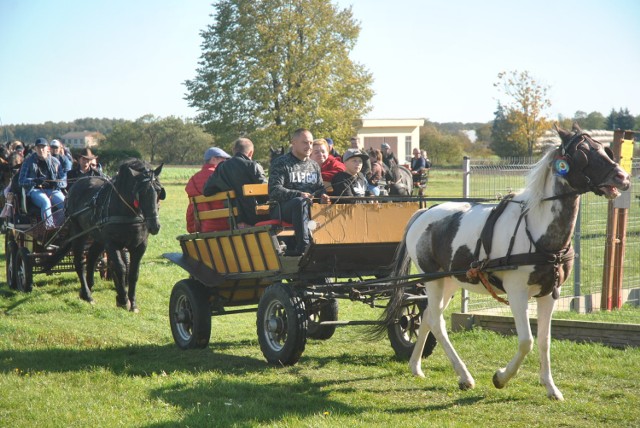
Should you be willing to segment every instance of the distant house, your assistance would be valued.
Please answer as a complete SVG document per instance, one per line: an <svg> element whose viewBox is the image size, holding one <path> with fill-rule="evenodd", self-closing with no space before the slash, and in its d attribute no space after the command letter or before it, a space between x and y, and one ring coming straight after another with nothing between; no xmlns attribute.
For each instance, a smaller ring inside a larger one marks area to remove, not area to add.
<svg viewBox="0 0 640 428"><path fill-rule="evenodd" d="M71 132L64 134L61 138L65 146L72 149L76 149L88 147L94 147L99 145L105 138L105 136L99 132L81 131L83 132Z"/></svg>
<svg viewBox="0 0 640 428"><path fill-rule="evenodd" d="M365 149L372 148L380 149L383 142L387 143L400 162L411 160L413 148L420 148L420 127L424 125L424 119L361 119L361 125L357 131L357 135L363 144Z"/></svg>

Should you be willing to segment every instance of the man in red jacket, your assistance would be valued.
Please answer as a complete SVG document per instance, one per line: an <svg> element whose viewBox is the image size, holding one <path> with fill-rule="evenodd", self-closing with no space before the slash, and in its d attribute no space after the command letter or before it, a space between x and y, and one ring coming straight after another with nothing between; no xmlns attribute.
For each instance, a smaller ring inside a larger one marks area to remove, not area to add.
<svg viewBox="0 0 640 428"><path fill-rule="evenodd" d="M204 164L199 172L193 175L189 180L185 188L188 197L193 197L202 195L204 186L207 180L213 173L219 164L230 157L225 151L217 147L211 147L205 151L204 158ZM190 200L186 214L187 230L189 233L221 230L225 230L229 229L228 219L224 218L207 220L202 221L200 224L196 224L193 205ZM223 201L207 202L199 205L199 210L207 210L223 208L224 206Z"/></svg>

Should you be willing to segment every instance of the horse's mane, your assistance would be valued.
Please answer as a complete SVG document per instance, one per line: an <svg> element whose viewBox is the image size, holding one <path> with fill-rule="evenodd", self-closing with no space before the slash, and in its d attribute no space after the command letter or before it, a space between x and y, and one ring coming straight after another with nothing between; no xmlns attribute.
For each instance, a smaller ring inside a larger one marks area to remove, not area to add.
<svg viewBox="0 0 640 428"><path fill-rule="evenodd" d="M547 181L552 173L552 161L556 153L556 148L550 150L544 155L542 159L538 161L527 175L525 180L526 186L524 190L520 193L523 200L525 200L530 211L535 211L539 206L544 198L549 196L545 192Z"/></svg>

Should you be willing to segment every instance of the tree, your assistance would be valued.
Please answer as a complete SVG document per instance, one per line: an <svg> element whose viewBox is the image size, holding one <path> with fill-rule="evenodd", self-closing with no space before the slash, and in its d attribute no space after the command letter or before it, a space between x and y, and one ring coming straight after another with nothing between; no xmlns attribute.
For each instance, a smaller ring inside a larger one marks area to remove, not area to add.
<svg viewBox="0 0 640 428"><path fill-rule="evenodd" d="M356 42L360 29L353 18L351 8L339 9L328 0L221 0L214 5L215 22L202 32L202 52L195 78L185 82L189 105L198 109L197 121L221 141L232 141L239 136L246 135L253 139L259 152L264 153L270 144L278 144L288 141L290 132L299 127L309 127L315 135L329 137L345 142L354 130L354 121L370 110L368 104L373 94L371 87L372 76L363 66L351 61L348 55Z"/></svg>
<svg viewBox="0 0 640 428"><path fill-rule="evenodd" d="M430 124L420 128L420 148L427 150L430 160L435 165L460 165L463 155L463 147L468 138L457 131L455 135L441 133L434 125Z"/></svg>
<svg viewBox="0 0 640 428"><path fill-rule="evenodd" d="M606 126L608 130L614 130L618 129L627 130L631 130L635 128L635 120L634 116L630 114L629 110L627 108L623 109L621 107L617 113L613 108L610 113L606 120Z"/></svg>
<svg viewBox="0 0 640 428"><path fill-rule="evenodd" d="M604 129L605 125L605 117L600 113L595 111L588 114L584 120L578 122L581 128L586 130L586 129L590 130L599 129Z"/></svg>
<svg viewBox="0 0 640 428"><path fill-rule="evenodd" d="M507 97L506 102L502 103L506 113L505 118L511 125L509 139L515 143L526 144L528 155L532 158L535 142L551 126L543 115L544 110L552 105L547 98L548 87L539 83L527 71L521 72L516 71L500 72L498 76L498 81L493 85Z"/></svg>
<svg viewBox="0 0 640 428"><path fill-rule="evenodd" d="M527 155L527 147L526 142L515 140L513 136L516 135L514 129L516 125L514 120L510 120L509 115L515 114L515 112L509 112L498 102L491 132L491 140L490 147L497 156L504 157L521 157Z"/></svg>

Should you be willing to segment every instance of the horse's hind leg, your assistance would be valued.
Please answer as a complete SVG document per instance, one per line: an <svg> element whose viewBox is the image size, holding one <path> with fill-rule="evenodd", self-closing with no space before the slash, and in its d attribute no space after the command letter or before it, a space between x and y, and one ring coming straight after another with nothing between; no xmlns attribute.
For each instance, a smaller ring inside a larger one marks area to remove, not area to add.
<svg viewBox="0 0 640 428"><path fill-rule="evenodd" d="M518 347L515 355L509 362L506 367L497 370L493 377L493 383L496 388L503 388L518 371L525 357L531 350L533 346L533 338L529 322L528 301L528 290L525 288L514 290L509 290L508 295L509 304L513 315L518 337Z"/></svg>
<svg viewBox="0 0 640 428"><path fill-rule="evenodd" d="M446 278L427 283L428 306L423 315L418 335L418 339L410 360L409 364L413 374L420 376L424 376L421 367L421 362L422 350L428 334L431 331L444 350L458 376L458 382L460 389L464 390L474 388L475 382L465 365L456 352L449 339L446 330L446 325L443 314L453 294L458 287L456 283L450 278Z"/></svg>
<svg viewBox="0 0 640 428"><path fill-rule="evenodd" d="M552 315L555 305L555 301L551 295L548 295L537 299L538 322L538 332L537 336L540 360L540 383L546 387L547 391L547 396L552 399L563 400L563 396L559 389L556 387L551 374L550 357L550 345L551 323Z"/></svg>

